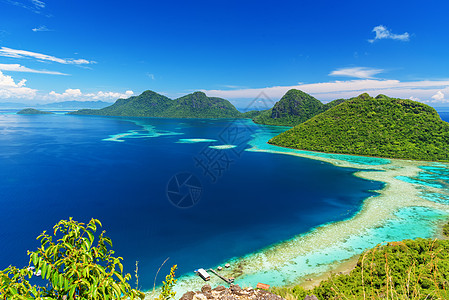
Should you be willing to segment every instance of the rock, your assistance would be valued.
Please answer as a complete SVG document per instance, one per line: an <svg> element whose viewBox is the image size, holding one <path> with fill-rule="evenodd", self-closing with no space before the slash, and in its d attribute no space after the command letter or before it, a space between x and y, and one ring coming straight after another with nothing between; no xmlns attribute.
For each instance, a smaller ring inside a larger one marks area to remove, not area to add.
<svg viewBox="0 0 449 300"><path fill-rule="evenodd" d="M184 293L182 297L181 296L180 300L192 300L195 294L194 292L190 291L185 293Z"/></svg>
<svg viewBox="0 0 449 300"><path fill-rule="evenodd" d="M242 289L239 285L235 284L227 288L223 286L218 286L212 290L210 285L204 285L201 289L201 291L196 292L189 292L184 294L179 300L283 300L283 298L277 295L275 295L265 290L258 290L250 288L246 288ZM308 300L313 300L316 298L312 298Z"/></svg>
<svg viewBox="0 0 449 300"><path fill-rule="evenodd" d="M207 300L207 298L204 294L198 293L200 294L195 294L193 300Z"/></svg>
<svg viewBox="0 0 449 300"><path fill-rule="evenodd" d="M223 286L217 286L217 287L213 289L213 291L220 292L225 290L227 289Z"/></svg>
<svg viewBox="0 0 449 300"><path fill-rule="evenodd" d="M240 286L236 284L237 285L232 285L231 284L230 289L233 293L237 292L240 292L241 291L241 287Z"/></svg>
<svg viewBox="0 0 449 300"><path fill-rule="evenodd" d="M318 300L318 298L314 295L308 295L303 299L306 300Z"/></svg>

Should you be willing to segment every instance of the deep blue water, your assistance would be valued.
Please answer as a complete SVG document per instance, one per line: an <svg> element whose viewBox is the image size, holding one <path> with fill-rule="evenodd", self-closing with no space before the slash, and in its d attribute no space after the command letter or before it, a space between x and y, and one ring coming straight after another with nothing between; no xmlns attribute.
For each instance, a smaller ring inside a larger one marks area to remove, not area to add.
<svg viewBox="0 0 449 300"><path fill-rule="evenodd" d="M207 147L208 143L177 143L179 139L202 138L219 140L232 120L134 119L141 123L155 126L155 131L166 135L150 137L125 138L123 142L103 141L111 135L134 131L142 132L142 127L125 119L58 115L0 115L0 269L11 265L22 266L28 263L26 251L37 248L36 237L44 230L51 231L52 226L61 219L72 217L80 221L98 218L113 241L116 254L124 258L126 272L134 272L135 261L139 261L140 284L146 289L152 287L155 274L161 263L169 256L169 261L159 274L166 274L170 265L178 263L180 275L201 267L212 267L230 258L244 255L293 236L325 223L348 218L359 210L363 199L373 194L370 190L381 189L382 183L366 181L352 175L355 170L335 167L329 164L292 156L266 153L244 152L239 156L229 150L220 150L234 160L213 183L194 162ZM198 203L189 209L177 208L169 202L166 194L167 184L172 176L180 172L193 173L202 183L203 193ZM260 126L247 123L238 127L262 130ZM241 130L248 140L252 131Z"/></svg>

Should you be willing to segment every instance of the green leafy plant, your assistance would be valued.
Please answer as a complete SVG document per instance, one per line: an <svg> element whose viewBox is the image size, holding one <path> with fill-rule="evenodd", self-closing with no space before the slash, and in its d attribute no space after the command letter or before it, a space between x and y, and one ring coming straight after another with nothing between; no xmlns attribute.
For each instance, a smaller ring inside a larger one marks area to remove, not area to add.
<svg viewBox="0 0 449 300"><path fill-rule="evenodd" d="M144 299L144 293L132 288L128 282L131 278L131 274L123 274L122 257L114 257L114 252L111 248L113 243L108 237L104 236L104 231L95 239L95 233L101 224L99 220L93 219L86 224L75 221L71 219L63 220L54 226L53 237L44 231L37 239L42 245L35 251L27 251L30 258L29 267L20 269L11 266L0 273L0 295L5 299L135 299ZM44 287L32 286L28 280L33 276L32 267L48 284ZM58 234L62 236L57 240Z"/></svg>
<svg viewBox="0 0 449 300"><path fill-rule="evenodd" d="M161 293L158 299L161 300L167 300L171 298L174 298L176 294L177 293L173 291L173 288L178 280L174 278L175 276L175 272L177 268L177 265L174 265L171 269L170 273L167 275L165 281L163 281L163 285L161 291Z"/></svg>

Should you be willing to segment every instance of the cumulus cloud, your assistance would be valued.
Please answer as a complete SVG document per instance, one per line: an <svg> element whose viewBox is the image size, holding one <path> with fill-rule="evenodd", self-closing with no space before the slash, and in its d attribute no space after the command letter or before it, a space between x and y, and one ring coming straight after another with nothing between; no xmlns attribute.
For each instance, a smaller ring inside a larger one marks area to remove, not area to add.
<svg viewBox="0 0 449 300"><path fill-rule="evenodd" d="M371 43L375 42L377 40L386 39L390 39L402 41L408 41L410 40L410 36L408 32L406 32L402 34L395 34L391 32L388 28L382 25L381 25L374 27L372 31L376 33L374 39L367 40Z"/></svg>
<svg viewBox="0 0 449 300"><path fill-rule="evenodd" d="M28 68L19 64L0 64L0 70L3 71L19 72L34 73L44 74L59 75L67 75L69 74L60 73L62 72L43 70L37 70Z"/></svg>
<svg viewBox="0 0 449 300"><path fill-rule="evenodd" d="M308 93L324 101L340 98L348 98L356 96L362 93L368 93L373 96L380 94L385 94L392 97L405 98L415 97L421 99L424 103L439 91L449 92L449 79L445 80L431 80L407 82L402 82L398 80L362 79L357 80L337 81L295 85L291 86L276 86L263 88L223 90L202 90L210 96L228 99L254 99L263 93L269 98L274 99L280 99L289 89L298 89Z"/></svg>
<svg viewBox="0 0 449 300"><path fill-rule="evenodd" d="M92 64L97 63L93 61L89 61L85 59L64 59L44 54L23 50L18 50L5 47L0 47L0 56L15 58L34 58L39 60L55 62L63 64L74 64L78 65L85 64Z"/></svg>
<svg viewBox="0 0 449 300"><path fill-rule="evenodd" d="M40 26L32 29L33 32L40 32L53 31L49 29L44 25L42 26Z"/></svg>
<svg viewBox="0 0 449 300"><path fill-rule="evenodd" d="M68 100L89 101L96 100L115 100L121 98L128 98L134 95L133 91L129 90L124 93L114 92L109 92L99 91L95 93L84 93L79 89L66 89L63 93L59 93L52 91L44 98L47 100L65 101Z"/></svg>
<svg viewBox="0 0 449 300"><path fill-rule="evenodd" d="M4 99L13 98L18 98L33 99L36 95L37 90L26 87L26 79L23 79L16 83L12 77L5 75L0 71L0 98Z"/></svg>
<svg viewBox="0 0 449 300"><path fill-rule="evenodd" d="M333 76L341 76L358 78L365 79L369 79L374 78L374 76L385 71L382 69L378 69L363 67L354 67L352 68L341 68L333 71L328 75Z"/></svg>
<svg viewBox="0 0 449 300"><path fill-rule="evenodd" d="M436 94L431 97L435 102L446 102L445 99L445 95L441 90L436 93Z"/></svg>

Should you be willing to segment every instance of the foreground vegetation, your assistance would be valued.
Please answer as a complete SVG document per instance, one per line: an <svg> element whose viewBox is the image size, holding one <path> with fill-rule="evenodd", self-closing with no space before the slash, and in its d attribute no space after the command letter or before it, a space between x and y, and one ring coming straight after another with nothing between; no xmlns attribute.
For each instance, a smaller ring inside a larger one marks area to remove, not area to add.
<svg viewBox="0 0 449 300"><path fill-rule="evenodd" d="M321 282L319 286L311 290L304 290L300 285L288 288L273 288L272 292L288 299L303 299L307 295L315 294L319 299L449 299L449 240L416 239L390 243L370 249L361 255L355 268L349 275L333 275L327 280Z"/></svg>
<svg viewBox="0 0 449 300"><path fill-rule="evenodd" d="M374 99L367 94L363 94L358 97L346 101L271 139L269 143L280 146L293 148L331 153L354 154L358 155L431 161L449 161L449 124L441 120L435 109L427 105L411 100L390 98L381 94Z"/></svg>
<svg viewBox="0 0 449 300"><path fill-rule="evenodd" d="M111 248L113 243L108 237L104 236L104 231L96 237L97 228L101 226L100 221L93 219L87 224L77 222L71 219L61 221L54 226L53 236L48 234L44 231L37 239L41 245L36 251L27 251L30 258L28 266L21 269L11 266L0 272L0 299L7 299L141 299L145 297L144 293L130 286L131 275L123 273L122 257L114 257L114 252ZM173 278L177 266L174 266L162 286L162 291L159 296L159 300L167 300L175 295L172 289L177 280ZM34 285L30 282L33 276L39 276L47 283L43 286ZM138 287L138 278L136 270L136 284Z"/></svg>

